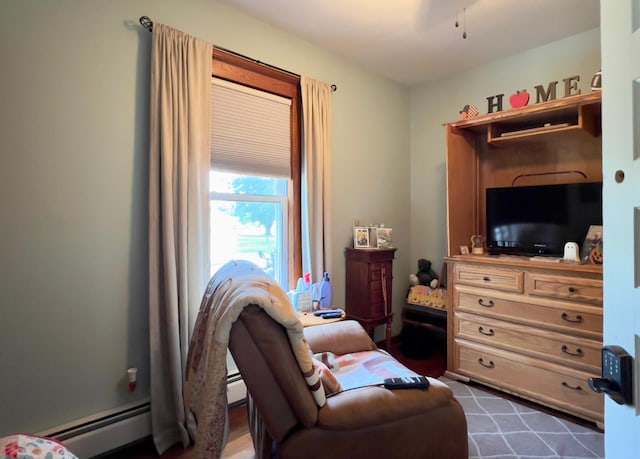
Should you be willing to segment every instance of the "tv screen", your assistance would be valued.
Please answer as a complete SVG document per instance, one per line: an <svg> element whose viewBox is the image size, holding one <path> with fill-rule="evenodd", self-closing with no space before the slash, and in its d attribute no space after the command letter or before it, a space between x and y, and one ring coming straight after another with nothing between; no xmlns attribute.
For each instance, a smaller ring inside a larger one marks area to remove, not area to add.
<svg viewBox="0 0 640 459"><path fill-rule="evenodd" d="M602 183L578 183L570 184L497 188L487 188L486 193L486 231L488 253L501 254L563 256L565 242L576 242L581 246L590 225L602 225Z"/></svg>

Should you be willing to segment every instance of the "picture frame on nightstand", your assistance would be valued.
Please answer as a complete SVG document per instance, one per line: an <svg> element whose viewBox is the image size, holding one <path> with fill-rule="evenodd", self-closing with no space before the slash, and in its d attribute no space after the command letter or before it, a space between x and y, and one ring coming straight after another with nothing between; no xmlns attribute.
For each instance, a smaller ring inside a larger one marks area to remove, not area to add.
<svg viewBox="0 0 640 459"><path fill-rule="evenodd" d="M355 248L369 248L370 246L369 232L369 228L365 227L354 227L353 230L354 238L353 243Z"/></svg>
<svg viewBox="0 0 640 459"><path fill-rule="evenodd" d="M379 249L393 248L392 235L392 228L379 227L374 229L376 232L376 247Z"/></svg>

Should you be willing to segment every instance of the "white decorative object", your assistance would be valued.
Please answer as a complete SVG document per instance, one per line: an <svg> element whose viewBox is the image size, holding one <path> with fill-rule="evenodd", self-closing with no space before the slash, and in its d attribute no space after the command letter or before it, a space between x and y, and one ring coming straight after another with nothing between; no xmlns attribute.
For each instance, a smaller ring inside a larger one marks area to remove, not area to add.
<svg viewBox="0 0 640 459"><path fill-rule="evenodd" d="M566 261L573 261L577 262L580 261L578 244L575 242L567 242L564 247L564 254L563 259Z"/></svg>

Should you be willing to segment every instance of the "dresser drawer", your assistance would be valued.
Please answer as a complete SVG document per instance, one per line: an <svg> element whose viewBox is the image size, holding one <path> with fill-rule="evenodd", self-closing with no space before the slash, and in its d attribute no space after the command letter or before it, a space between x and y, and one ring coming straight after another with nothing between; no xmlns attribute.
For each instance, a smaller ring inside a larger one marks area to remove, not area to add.
<svg viewBox="0 0 640 459"><path fill-rule="evenodd" d="M569 369L539 360L496 349L459 341L456 347L459 366L457 372L473 379L555 408L598 422L603 422L604 401L602 394L597 394L590 389L587 381L593 374Z"/></svg>
<svg viewBox="0 0 640 459"><path fill-rule="evenodd" d="M520 296L504 294L487 290L471 288L466 286L456 285L453 290L455 310L529 325L551 329L565 333L576 334L595 339L600 339L602 334L602 309L595 306L578 305L565 302L553 302L546 300L538 300L538 302L524 302L530 298Z"/></svg>
<svg viewBox="0 0 640 459"><path fill-rule="evenodd" d="M369 263L369 281L381 281L383 277L392 277L392 266L390 263L379 262L375 263Z"/></svg>
<svg viewBox="0 0 640 459"><path fill-rule="evenodd" d="M465 265L456 264L454 268L455 283L476 286L498 290L519 293L523 293L523 272L518 270L513 270Z"/></svg>
<svg viewBox="0 0 640 459"><path fill-rule="evenodd" d="M568 276L562 276L550 275L532 272L526 273L526 293L533 296L545 297L566 300L584 302L601 305L603 301L603 282L599 279L587 279Z"/></svg>
<svg viewBox="0 0 640 459"><path fill-rule="evenodd" d="M601 365L601 340L591 340L521 325L464 314L456 314L454 318L455 322L456 336L464 339L502 348L561 364L566 365L596 374L600 373Z"/></svg>

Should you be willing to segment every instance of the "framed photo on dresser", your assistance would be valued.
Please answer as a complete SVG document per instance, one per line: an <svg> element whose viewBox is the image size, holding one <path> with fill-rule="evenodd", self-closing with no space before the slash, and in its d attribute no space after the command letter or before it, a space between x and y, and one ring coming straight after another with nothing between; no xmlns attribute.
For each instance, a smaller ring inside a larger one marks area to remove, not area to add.
<svg viewBox="0 0 640 459"><path fill-rule="evenodd" d="M581 255L581 259L583 263L600 265L603 264L603 225L591 225L588 231L582 246Z"/></svg>

